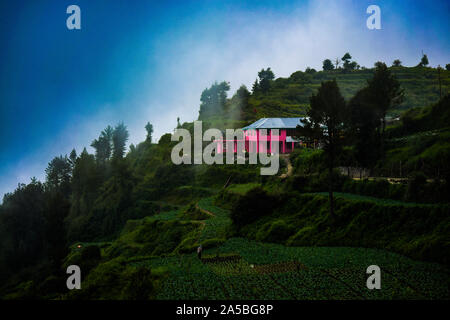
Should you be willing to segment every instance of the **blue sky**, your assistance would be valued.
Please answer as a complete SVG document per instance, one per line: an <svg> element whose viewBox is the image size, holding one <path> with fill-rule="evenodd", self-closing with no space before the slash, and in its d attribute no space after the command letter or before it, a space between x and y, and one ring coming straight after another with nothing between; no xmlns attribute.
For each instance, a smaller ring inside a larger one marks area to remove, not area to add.
<svg viewBox="0 0 450 320"><path fill-rule="evenodd" d="M250 87L259 69L270 66L277 76L288 76L296 70L303 70L308 66L320 69L323 59L341 57L348 50L360 65L369 66L379 60L389 63L398 58L407 66L418 64L422 50L428 55L431 65L450 63L449 19L450 5L448 1L236 1L197 1L41 0L8 0L0 4L0 116L0 195L13 190L19 182L27 183L32 175L43 180L45 166L55 156L68 153L74 147L79 152L95 138L104 127L124 121L130 132L130 143L141 142L145 136L144 124L148 121L154 124L156 137L173 130L178 116L184 121L196 120L201 91L215 81L230 80L233 93L242 83ZM66 29L66 7L72 4L80 5L82 29L73 31ZM381 30L367 30L366 25L366 9L371 3L381 7Z"/></svg>

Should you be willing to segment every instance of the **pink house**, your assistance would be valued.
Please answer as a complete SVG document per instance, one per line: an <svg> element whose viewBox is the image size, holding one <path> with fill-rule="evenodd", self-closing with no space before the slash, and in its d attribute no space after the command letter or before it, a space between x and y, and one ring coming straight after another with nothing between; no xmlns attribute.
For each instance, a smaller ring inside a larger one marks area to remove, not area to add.
<svg viewBox="0 0 450 320"><path fill-rule="evenodd" d="M278 143L278 147L279 153L289 153L293 151L296 144L300 142L294 138L297 126L301 124L300 120L304 118L263 118L241 129L244 131L244 141L233 140L234 152L236 152L239 145L242 145L247 152L268 153L272 153L272 143ZM218 153L226 152L227 140L218 140L219 143L218 148ZM279 129L279 135L274 135L271 133L271 129ZM265 129L265 134L260 130Z"/></svg>

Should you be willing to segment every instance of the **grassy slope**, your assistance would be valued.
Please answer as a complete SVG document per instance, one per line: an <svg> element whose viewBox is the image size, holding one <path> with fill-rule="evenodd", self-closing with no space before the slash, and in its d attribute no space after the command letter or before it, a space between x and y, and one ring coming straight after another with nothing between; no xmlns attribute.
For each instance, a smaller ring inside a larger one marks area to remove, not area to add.
<svg viewBox="0 0 450 320"><path fill-rule="evenodd" d="M273 86L268 94L252 96L249 101L250 107L246 115L249 120L255 120L264 117L280 117L299 116L304 115L306 107L309 103L309 97L316 92L322 81L330 80L336 78L341 91L346 100L350 99L359 89L366 85L366 80L372 77L373 69L366 70L357 70L347 73L340 71L321 71L311 74L307 74L299 71L294 73L288 78L279 78L274 81ZM416 107L423 107L439 100L439 90L436 69L430 68L423 68L391 67L390 69L394 75L396 75L405 91L405 101L396 109L389 111L392 116L398 115L405 110ZM443 95L449 92L450 86L450 71L443 71L441 77L442 91ZM253 113L256 107L257 113Z"/></svg>
<svg viewBox="0 0 450 320"><path fill-rule="evenodd" d="M102 248L102 261L87 277L84 282L86 294L69 294L66 298L94 299L108 297L112 299L128 297L120 288L142 267L151 271L154 285L153 297L160 299L436 299L449 298L449 270L442 265L417 261L385 250L362 248L338 247L326 247L326 243L319 239L323 234L316 231L306 238L311 242L294 246L271 243L275 239L269 239L277 230L271 230L258 241L241 238L226 238L231 222L229 211L214 204L213 197L201 199L195 207L209 212L214 215L198 215L190 221L192 206L164 212L138 220L128 221L120 237L111 243L98 243ZM323 224L324 213L321 202L326 201L326 195L301 195L312 203L303 209L310 212L306 219L296 214L290 215L289 210L265 217L251 225L246 232L252 238L252 230L266 232L265 224L287 218L293 218L288 223L299 231L298 224L315 228ZM381 199L344 194L337 194L338 208L355 206L411 207L415 204L394 201L385 202ZM367 267L374 263L382 268L382 290L368 290L365 286ZM213 259L217 257L238 256L239 260L203 264L195 255L195 249L201 243L204 247L204 257ZM258 184L233 184L228 191L238 198ZM367 221L365 226L358 225L356 229L364 233L378 226L371 221ZM353 240L344 245L370 246L370 238L367 244ZM122 282L109 281L111 273ZM74 245L71 257L79 250ZM369 211L366 217L377 216ZM338 227L337 234L343 235ZM397 225L392 227L398 232ZM380 235L375 233L373 239ZM349 227L358 223L352 222ZM390 249L396 249L394 244Z"/></svg>
<svg viewBox="0 0 450 320"><path fill-rule="evenodd" d="M417 208L414 204L383 200L338 193L338 205L347 220L340 225L336 233L332 235L326 229L326 195L303 195L310 206L305 209L300 203L293 204L298 210L279 212L270 217L264 217L247 227L246 232L250 238L258 238L262 241L253 241L240 238L226 239L231 223L228 211L215 205L213 199L203 197L216 193L231 174L235 181L229 188L230 199L237 199L263 181L249 177L256 173L243 167L231 170L229 166L199 166L192 184L196 186L192 198L200 199L196 207L215 214L211 218L197 213L191 217L204 219L186 221L190 215L180 214L184 209L165 213L129 223L119 238L103 251L105 256L123 258L127 266L135 268L142 267L158 270L162 268L170 275L162 282L156 298L167 299L278 299L334 299L449 298L448 269L437 264L414 261L401 255L378 249L338 247L300 247L291 245L329 245L360 246L386 248L406 254L417 252L423 259L427 244L446 243L441 237L445 233L440 230L408 242L417 227L404 222L410 212L406 208ZM372 74L372 70L359 70L347 74L339 72L320 72L313 74L297 72L286 79L280 78L274 81L271 91L265 95L254 95L250 97L248 108L240 121L221 118L211 118L208 125L221 128L239 127L262 117L297 116L303 115L312 93L316 91L321 81L336 78L344 96L348 99L359 89L363 87ZM392 68L406 90L406 100L399 109L390 111L393 116L407 109L427 105L438 99L438 93L435 68ZM383 272L383 291L368 291L365 286L365 269L372 264L381 265ZM236 255L241 257L240 261L214 264L200 262L195 255L195 249L200 243L205 247L205 255L210 257ZM181 186L169 192L165 199L178 204L187 203L189 197L181 197L187 187ZM145 239L140 243L135 240L140 230L147 230L150 235L157 228L162 234L158 238ZM404 225L390 224L388 232L375 230L380 223L384 224L387 216ZM444 71L443 92L447 92L450 85L450 72ZM201 189L212 186L211 176L222 178L211 193ZM288 262L301 262L302 270L291 270ZM163 249L157 243L174 239L171 245ZM268 244L277 240L280 229L284 237L280 244ZM365 209L354 217L349 216L347 212L358 212L360 207ZM154 180L148 170L141 172ZM397 237L398 230L403 230L403 236ZM262 275L259 270L270 270ZM394 217L396 213L405 218ZM448 229L448 223L441 224ZM302 209L304 216L298 215ZM424 217L419 209L419 216ZM288 241L291 246L285 246Z"/></svg>
<svg viewBox="0 0 450 320"><path fill-rule="evenodd" d="M325 247L291 247L248 240L241 238L231 238L219 246L205 250L204 257L209 258L236 256L241 258L236 261L228 261L213 263L201 263L194 253L168 255L164 257L156 257L129 262L131 266L155 269L166 267L169 275L163 283L156 297L160 299L400 299L419 299L448 298L448 270L440 265L414 261L408 258L382 250L340 247L335 248ZM215 217L207 220L211 221L218 220L217 224L210 224L207 238L226 227L227 222L223 222L227 215L227 211L213 205L210 198L200 202L201 207L214 213ZM380 265L382 269L382 290L369 291L365 286L366 275L365 271L368 266L373 264Z"/></svg>
<svg viewBox="0 0 450 320"><path fill-rule="evenodd" d="M325 192L315 194L291 194L283 197L273 212L263 213L253 222L241 228L239 234L260 241L273 242L295 246L357 246L377 248L382 248L410 256L416 259L434 261L449 264L450 248L448 237L450 230L449 205L443 205L417 204L345 194L337 194L335 211L336 217L334 222L330 219L328 209L328 196ZM236 199L236 201L250 201L243 196L242 200Z"/></svg>
<svg viewBox="0 0 450 320"><path fill-rule="evenodd" d="M386 145L388 149L384 158L377 166L377 170L380 175L395 176L401 175L406 176L409 172L421 170L428 177L435 177L441 179L447 177L449 174L448 164L450 160L450 95L446 95L439 103L420 108L414 108L403 114L401 123L392 127L387 131L388 139Z"/></svg>

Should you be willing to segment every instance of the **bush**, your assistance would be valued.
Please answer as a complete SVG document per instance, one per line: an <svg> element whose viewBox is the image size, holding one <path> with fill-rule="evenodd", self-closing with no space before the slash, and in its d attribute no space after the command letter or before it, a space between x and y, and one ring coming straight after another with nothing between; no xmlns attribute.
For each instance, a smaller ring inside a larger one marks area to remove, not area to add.
<svg viewBox="0 0 450 320"><path fill-rule="evenodd" d="M294 232L294 228L286 223L284 220L277 220L267 224L256 234L256 240L261 241L278 243L282 243Z"/></svg>
<svg viewBox="0 0 450 320"><path fill-rule="evenodd" d="M181 219L186 220L205 220L211 217L211 216L206 213L202 212L199 208L198 210L196 203L191 203L177 216Z"/></svg>
<svg viewBox="0 0 450 320"><path fill-rule="evenodd" d="M225 242L227 240L223 238L211 238L213 239L209 239L205 240L202 244L202 247L205 249L219 246Z"/></svg>
<svg viewBox="0 0 450 320"><path fill-rule="evenodd" d="M87 275L82 284L82 290L72 290L63 298L71 300L75 299L80 300L94 300L98 299L107 300L145 300L153 298L159 281L165 274L160 272L154 273L148 269L143 267L135 267L127 266L126 260L122 258L117 258L100 264Z"/></svg>
<svg viewBox="0 0 450 320"><path fill-rule="evenodd" d="M183 240L174 251L178 253L191 253L195 251L198 246L197 239L196 237L188 237Z"/></svg>
<svg viewBox="0 0 450 320"><path fill-rule="evenodd" d="M289 181L288 188L290 188L292 191L305 193L312 192L321 192L329 190L329 170L325 170L320 173L305 175L302 174L293 176ZM347 176L342 176L336 168L333 172L333 190L338 191L342 190L343 186L349 179Z"/></svg>
<svg viewBox="0 0 450 320"><path fill-rule="evenodd" d="M80 258L80 262L79 264L84 273L87 274L94 268L98 265L101 260L101 254L100 249L98 246L94 245L89 245L91 246L84 247L81 252Z"/></svg>
<svg viewBox="0 0 450 320"><path fill-rule="evenodd" d="M244 196L240 197L233 207L230 216L232 220L235 227L239 229L243 226L248 224L256 220L262 216L270 214L275 206L277 202L275 198L269 195L261 187L257 187L247 192Z"/></svg>
<svg viewBox="0 0 450 320"><path fill-rule="evenodd" d="M158 255L172 253L177 248L181 249L186 243L180 246L184 239L197 236L199 231L200 224L197 222L192 222L173 220L166 221L160 220L146 220L134 230L130 232L125 232L106 250L106 254L111 258L119 256L128 257L139 255Z"/></svg>
<svg viewBox="0 0 450 320"><path fill-rule="evenodd" d="M396 200L403 200L406 192L406 186L402 184L391 184L385 179L371 180L365 179L361 181L353 180L348 179L343 185L342 190L343 192L375 197Z"/></svg>
<svg viewBox="0 0 450 320"><path fill-rule="evenodd" d="M101 259L101 254L100 249L98 246L94 245L92 245L85 247L81 252L81 257L82 261L99 260Z"/></svg>
<svg viewBox="0 0 450 320"><path fill-rule="evenodd" d="M368 199L357 197L352 198L336 196L335 209L336 218L331 222L328 213L328 200L326 194L320 195L301 194L296 196L293 194L278 202L271 215L260 216L256 220L240 229L240 234L250 239L282 243L295 246L353 246L379 248L393 251L417 259L449 264L450 248L448 241L448 235L450 231L450 206L446 204L438 205L428 205L393 203L389 201Z"/></svg>
<svg viewBox="0 0 450 320"><path fill-rule="evenodd" d="M122 299L131 300L147 300L151 298L154 292L154 288L152 276L151 272L148 268L140 267L131 272L127 277L127 283L124 288L122 294Z"/></svg>
<svg viewBox="0 0 450 320"><path fill-rule="evenodd" d="M416 201L421 198L420 195L423 191L423 189L426 183L426 176L421 172L415 172L410 175L410 176L408 180L408 184L406 196L406 199L412 201Z"/></svg>

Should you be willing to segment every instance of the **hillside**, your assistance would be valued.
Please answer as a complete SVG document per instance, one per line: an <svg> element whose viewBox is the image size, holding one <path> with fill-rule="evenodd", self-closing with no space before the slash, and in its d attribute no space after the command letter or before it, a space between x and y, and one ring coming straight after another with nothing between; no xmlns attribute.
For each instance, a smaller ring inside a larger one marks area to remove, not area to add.
<svg viewBox="0 0 450 320"><path fill-rule="evenodd" d="M449 299L449 291L449 176L448 114L450 98L446 94L440 101L434 69L394 67L388 69L397 76L405 92L405 101L398 107L387 112L393 116L402 113L401 120L387 127L386 136L379 134L380 128L369 127L384 144L376 158L364 168L372 173L370 179L355 179L337 170L328 170L327 150L302 147L285 156L277 176L260 176L259 165L244 164L176 165L171 161L172 143L170 133L163 135L157 143L152 142L153 126L148 123L146 140L125 150L128 132L124 123L106 127L92 144L97 152L91 155L85 148L79 155L75 150L68 156L55 157L49 164L45 183L34 179L6 196L0 209L0 297L8 299L200 299L207 298L230 299ZM339 71L295 72L290 77L270 80L266 91L254 90L251 94L244 86L227 99L228 83L216 83L202 93L199 118L205 121L205 127L231 128L241 126L259 118L305 115L310 96L317 93L322 81L335 78L346 102L373 76L373 70L357 70L344 73ZM364 153L351 138L345 141L334 167L362 167L359 156ZM365 286L365 268L372 263L380 263L386 290L368 292ZM68 291L65 286L67 265L78 264L83 270L83 290ZM331 216L327 191L331 186L335 194L335 214ZM450 86L449 72L445 70L442 91L447 93ZM200 244L205 250L201 260L194 254ZM193 123L180 123L179 127L192 131ZM384 177L400 177L399 183ZM350 138L358 132L347 130Z"/></svg>
<svg viewBox="0 0 450 320"><path fill-rule="evenodd" d="M304 116L308 105L311 94L316 92L322 81L336 79L344 97L347 101L360 89L366 85L368 79L373 76L374 68L368 69L347 71L339 70L309 72L296 71L288 78L278 78L274 79L268 92L252 94L248 99L248 104L239 118L233 108L235 104L231 101L230 111L224 115L226 119L236 119L236 126L244 125L264 117L291 117ZM439 100L439 88L438 73L436 68L420 67L390 67L391 72L396 76L405 92L405 99L399 107L389 110L388 115L393 118L397 117L405 111L414 108L427 106ZM450 91L450 71L441 69L441 83L442 97ZM206 118L220 127L224 120L222 115Z"/></svg>

